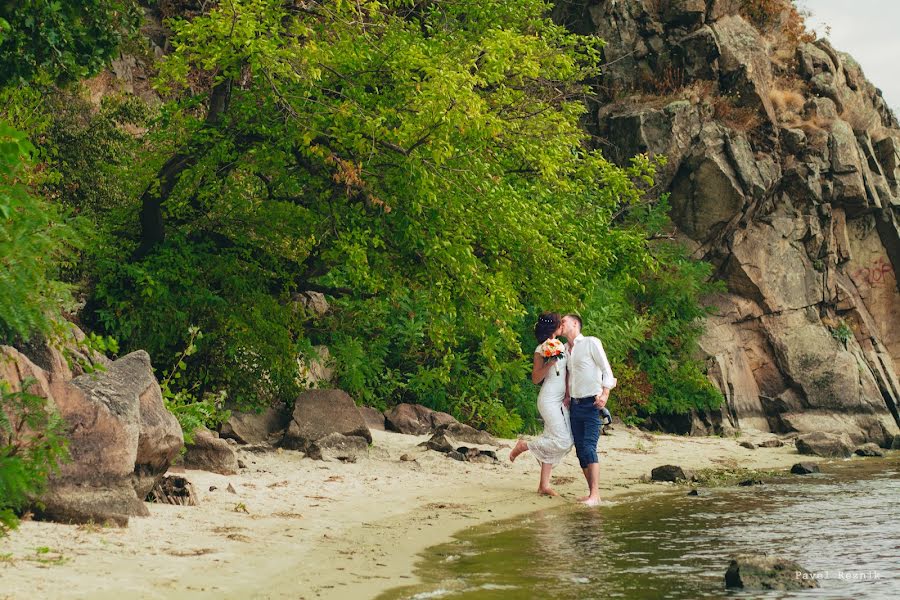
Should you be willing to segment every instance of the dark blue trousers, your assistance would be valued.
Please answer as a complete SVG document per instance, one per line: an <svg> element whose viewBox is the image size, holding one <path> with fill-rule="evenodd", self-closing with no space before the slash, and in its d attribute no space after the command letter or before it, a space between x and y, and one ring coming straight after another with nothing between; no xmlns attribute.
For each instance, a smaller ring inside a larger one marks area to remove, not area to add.
<svg viewBox="0 0 900 600"><path fill-rule="evenodd" d="M577 456L582 469L593 463L598 463L597 447L600 434L600 410L593 406L593 397L576 402L577 399L573 399L570 405L570 422Z"/></svg>

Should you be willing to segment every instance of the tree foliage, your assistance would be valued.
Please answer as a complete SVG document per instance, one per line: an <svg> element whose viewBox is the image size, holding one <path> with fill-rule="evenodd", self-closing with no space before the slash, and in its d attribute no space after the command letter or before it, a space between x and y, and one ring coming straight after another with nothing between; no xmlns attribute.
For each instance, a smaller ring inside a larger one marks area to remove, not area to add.
<svg viewBox="0 0 900 600"><path fill-rule="evenodd" d="M321 3L304 8L271 0L236 0L189 21L172 21L174 53L162 64L161 86L175 98L158 122L159 148L171 148L141 198L142 238L116 247L115 255L132 254L134 260L122 266L110 259L97 287L98 319L108 331L159 356L183 344L183 332L194 322L208 333L192 363L194 375L210 386L224 385L242 400L290 396L296 388L296 357L315 343L328 343L336 360L340 385L363 402L379 405L411 400L447 410L475 424L509 434L522 424L515 410L528 370L517 331L530 306L580 306L593 282L608 272L639 272L654 268L642 225L610 226L614 212L643 199L642 186L652 178L654 165L640 158L623 170L589 149L578 121L584 110L585 80L597 72L599 41L569 33L547 20L545 2ZM312 320L293 298L304 290L324 290L332 299L332 312Z"/></svg>
<svg viewBox="0 0 900 600"><path fill-rule="evenodd" d="M143 15L135 0L82 0L75 2L60 0L4 0L0 5L0 86L29 82L44 77L61 84L70 83L95 74L114 57L123 38L136 29Z"/></svg>
<svg viewBox="0 0 900 600"><path fill-rule="evenodd" d="M9 341L15 337L27 338L36 331L48 331L51 315L57 313L66 291L55 279L56 260L65 255L68 247L75 239L72 229L64 222L56 208L33 194L25 184L29 177L27 169L34 148L23 133L0 121L0 340Z"/></svg>

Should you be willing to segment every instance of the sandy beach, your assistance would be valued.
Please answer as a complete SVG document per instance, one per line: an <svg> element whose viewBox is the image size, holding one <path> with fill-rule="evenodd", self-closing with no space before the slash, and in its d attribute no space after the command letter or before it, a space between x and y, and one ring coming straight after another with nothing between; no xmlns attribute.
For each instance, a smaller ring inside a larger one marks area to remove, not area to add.
<svg viewBox="0 0 900 600"><path fill-rule="evenodd" d="M223 476L200 471L184 471L198 493L199 507L148 504L152 516L132 519L127 529L27 521L0 543L0 599L65 598L373 598L386 589L414 582L416 554L468 527L573 502L586 490L573 450L553 473L560 498L537 497L538 464L526 453L511 465L506 458L513 441L506 441L498 453L503 460L496 464L459 462L416 445L428 438L376 431L369 458L353 463L313 461L296 452L279 450L265 453L237 452L246 466L235 476ZM600 442L602 498L613 503L626 494L668 490L672 484L641 482L655 465L674 464L693 469L721 467L786 468L800 459L791 442L780 448L745 449L738 441L772 439L773 434L744 434L741 438L691 437L651 434L620 425Z"/></svg>

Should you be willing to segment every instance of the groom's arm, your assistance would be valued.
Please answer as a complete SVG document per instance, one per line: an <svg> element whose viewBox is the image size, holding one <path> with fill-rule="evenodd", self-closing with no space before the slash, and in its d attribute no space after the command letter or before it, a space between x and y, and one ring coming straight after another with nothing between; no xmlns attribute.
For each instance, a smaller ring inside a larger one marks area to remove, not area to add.
<svg viewBox="0 0 900 600"><path fill-rule="evenodd" d="M590 346L592 359L599 368L600 372L600 382L603 389L601 395L604 401L608 398L610 390L617 386L617 381L612 372L611 367L601 342L597 337L592 337Z"/></svg>

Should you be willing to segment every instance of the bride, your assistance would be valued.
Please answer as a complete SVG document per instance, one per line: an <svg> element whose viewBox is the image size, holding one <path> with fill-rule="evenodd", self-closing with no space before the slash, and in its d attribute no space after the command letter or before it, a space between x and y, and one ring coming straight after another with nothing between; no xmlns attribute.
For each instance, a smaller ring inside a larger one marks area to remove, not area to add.
<svg viewBox="0 0 900 600"><path fill-rule="evenodd" d="M561 319L558 313L542 313L535 326L535 335L539 344L533 357L532 381L536 384L542 384L538 398L538 408L544 423L544 430L541 436L529 442L519 439L510 454L510 460L514 461L522 452L531 451L541 464L541 472L538 493L551 496L559 495L550 487L550 475L553 467L558 464L574 445L570 425L568 411L563 402L566 394L566 352L558 359L552 359L545 362L540 353L541 346L549 339L555 339L561 329Z"/></svg>

